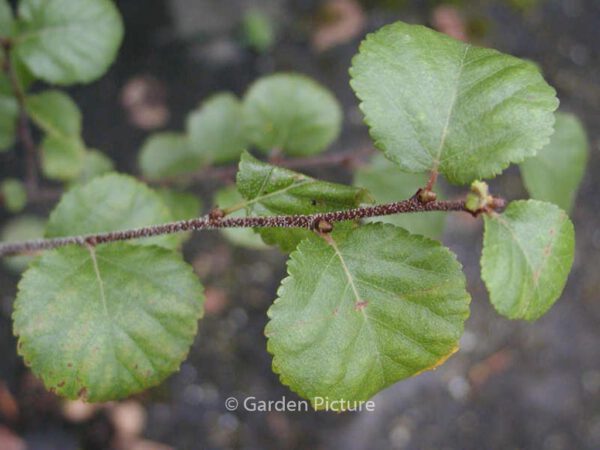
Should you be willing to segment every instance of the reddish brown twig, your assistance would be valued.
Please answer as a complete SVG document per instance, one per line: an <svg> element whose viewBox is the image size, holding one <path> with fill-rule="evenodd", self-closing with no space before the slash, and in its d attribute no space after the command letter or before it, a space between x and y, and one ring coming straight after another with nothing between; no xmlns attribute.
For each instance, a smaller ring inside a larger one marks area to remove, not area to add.
<svg viewBox="0 0 600 450"><path fill-rule="evenodd" d="M472 215L471 211L466 210L464 201L434 201L426 203L422 202L414 195L412 198L402 201L370 206L364 206L353 209L306 215L289 215L246 217L220 217L208 215L200 218L144 227L128 230L110 232L87 235L34 240L12 243L0 244L0 256L5 256L26 253L72 245L93 245L177 233L186 231L219 229L224 228L294 228L317 229L319 224L325 222L332 224L336 222L403 213L438 211L465 211Z"/></svg>

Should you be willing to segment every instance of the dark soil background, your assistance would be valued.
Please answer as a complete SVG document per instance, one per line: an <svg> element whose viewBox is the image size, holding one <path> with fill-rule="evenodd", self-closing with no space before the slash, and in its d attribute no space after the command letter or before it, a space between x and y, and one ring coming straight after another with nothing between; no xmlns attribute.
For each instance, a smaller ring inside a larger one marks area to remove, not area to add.
<svg viewBox="0 0 600 450"><path fill-rule="evenodd" d="M479 276L480 222L452 215L444 239L464 264L473 301L460 351L439 369L399 383L374 397L376 411L346 414L226 411L225 398L254 396L259 400L297 399L272 373L263 333L266 311L285 272L285 256L275 251L251 251L231 247L218 233L197 234L184 251L210 293L210 303L196 341L181 371L153 390L124 403L95 409L62 401L44 390L17 358L10 317L18 277L0 268L0 450L99 449L293 449L529 449L557 450L600 449L600 191L597 184L600 165L600 3L596 0L451 1L464 22L456 24L475 42L539 62L549 82L557 88L563 110L576 113L586 124L590 142L590 162L573 217L577 234L576 262L564 295L549 313L533 324L507 321L493 312ZM312 39L327 17L324 0L252 0L124 0L116 2L125 19L126 37L116 63L100 82L69 90L83 110L85 142L111 155L120 171L136 173L136 154L148 132L133 124L120 99L123 87L135 77L153 81L153 100L171 113L165 129L182 129L186 113L211 93L228 89L240 95L255 78L274 71L291 70L309 74L333 90L345 107L345 125L342 137L330 151L350 150L370 145L347 80L350 60L365 33L399 19L415 23L438 24L440 1L361 1L363 25L342 43L324 51L315 51ZM250 6L270 16L278 32L275 46L263 55L247 49L239 40L239 20ZM510 170L493 183L494 191L510 198L525 197L517 170ZM0 176L22 176L22 163L18 152L0 155ZM349 181L350 174L341 168L318 171L318 175L331 180ZM211 193L217 186L209 183L197 188L208 209ZM30 207L30 212L45 214L52 205ZM1 211L0 221L9 218Z"/></svg>

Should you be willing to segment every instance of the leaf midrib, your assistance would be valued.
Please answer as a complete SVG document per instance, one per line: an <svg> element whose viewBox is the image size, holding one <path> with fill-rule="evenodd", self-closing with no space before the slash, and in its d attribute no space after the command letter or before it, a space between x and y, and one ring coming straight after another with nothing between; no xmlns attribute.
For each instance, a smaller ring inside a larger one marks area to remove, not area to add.
<svg viewBox="0 0 600 450"><path fill-rule="evenodd" d="M95 274L99 287L100 295L104 312L106 316L110 323L110 315L108 309L107 302L105 294L104 285L100 272L96 256L96 252L94 247L88 246L88 250L90 255L93 267Z"/></svg>
<svg viewBox="0 0 600 450"><path fill-rule="evenodd" d="M468 51L471 49L471 45L467 43L457 72L454 92L450 104L445 123L443 127L438 148L437 153L433 162L434 166L431 170L437 170L440 163L442 152L444 148L451 119L457 102L460 85L460 79L461 79Z"/></svg>
<svg viewBox="0 0 600 450"><path fill-rule="evenodd" d="M345 273L348 283L351 287L356 300L355 305L360 302L362 302L353 278L336 242L330 234L325 241L331 246L338 258ZM363 322L367 327L376 351L377 360L383 382L386 383L386 375L381 357L382 352L379 347L377 336L373 329L369 320L371 318L365 313L364 308L360 308L363 318Z"/></svg>

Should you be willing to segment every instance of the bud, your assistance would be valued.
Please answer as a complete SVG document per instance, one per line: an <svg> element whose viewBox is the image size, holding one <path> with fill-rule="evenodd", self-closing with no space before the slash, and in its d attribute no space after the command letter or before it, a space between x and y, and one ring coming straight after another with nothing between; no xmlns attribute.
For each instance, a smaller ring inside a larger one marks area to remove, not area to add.
<svg viewBox="0 0 600 450"><path fill-rule="evenodd" d="M325 234L330 233L333 229L333 225L329 222L323 219L320 219L316 224L315 229L320 233Z"/></svg>
<svg viewBox="0 0 600 450"><path fill-rule="evenodd" d="M478 213L489 209L490 207L495 210L496 206L494 197L489 194L489 188L486 182L477 180L472 183L470 192L467 196L465 206L465 208L473 213Z"/></svg>
<svg viewBox="0 0 600 450"><path fill-rule="evenodd" d="M217 207L214 207L209 213L209 219L215 221L215 220L219 220L226 216L223 210Z"/></svg>
<svg viewBox="0 0 600 450"><path fill-rule="evenodd" d="M434 192L430 190L426 189L420 189L417 193L417 197L421 203L429 203L436 200L438 195Z"/></svg>

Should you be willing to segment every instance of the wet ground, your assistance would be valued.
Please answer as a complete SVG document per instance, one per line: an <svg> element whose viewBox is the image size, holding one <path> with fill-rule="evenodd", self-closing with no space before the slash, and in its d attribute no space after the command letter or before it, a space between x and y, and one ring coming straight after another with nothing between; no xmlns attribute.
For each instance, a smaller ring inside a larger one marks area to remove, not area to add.
<svg viewBox="0 0 600 450"><path fill-rule="evenodd" d="M148 415L142 433L147 439L182 449L215 448L480 449L526 449L563 450L600 448L600 192L597 182L600 168L600 3L594 0L546 0L524 12L501 1L462 2L462 9L480 43L539 62L549 82L557 88L563 109L581 116L590 135L591 153L589 168L573 214L577 235L577 254L574 269L562 299L548 314L532 325L501 319L490 307L479 274L480 227L475 221L452 216L444 239L464 264L473 301L460 351L441 368L393 386L375 397L375 412L345 413L227 412L223 401L230 396L272 400L297 398L272 374L263 334L266 311L285 272L285 257L275 251L257 252L230 247L216 232L195 237L185 252L212 293L212 310L202 322L200 333L182 370L161 386L135 399ZM347 68L361 38L356 38L322 53L315 52L309 42L318 1L173 0L169 1L118 1L128 32L118 60L107 76L96 84L71 90L83 110L86 142L110 154L122 171L135 171L135 154L147 133L131 125L118 99L122 86L134 76L151 75L164 85L170 112L169 128L181 129L186 113L207 95L219 90L231 90L240 95L257 76L277 70L296 70L313 76L333 90L345 106L346 123L342 137L331 151L349 150L369 143L348 84ZM65 417L59 400L42 390L17 358L9 320L17 278L4 270L0 274L0 379L6 389L0 389L0 425L25 440L30 449L110 448L114 430L107 412L98 412L89 419L75 423ZM240 46L235 33L242 9L251 3L276 18L279 28L278 41L272 51L261 56ZM368 31L398 19L424 23L431 21L433 2L369 2L365 15ZM510 171L494 183L494 189L512 199L525 196L516 171ZM20 173L20 160L3 156L0 175ZM329 179L348 180L350 175L343 170L320 170L319 174ZM18 414L6 418L2 392L9 392ZM208 202L213 186L207 185L197 191ZM380 3L405 4L401 7L383 8ZM42 214L48 207L34 207Z"/></svg>

